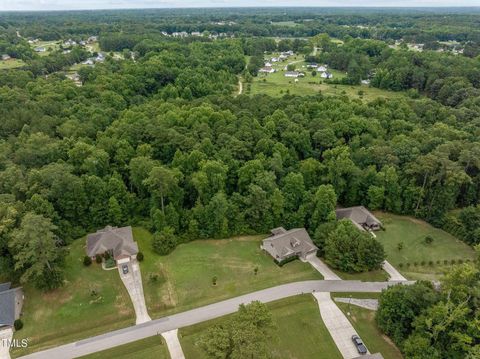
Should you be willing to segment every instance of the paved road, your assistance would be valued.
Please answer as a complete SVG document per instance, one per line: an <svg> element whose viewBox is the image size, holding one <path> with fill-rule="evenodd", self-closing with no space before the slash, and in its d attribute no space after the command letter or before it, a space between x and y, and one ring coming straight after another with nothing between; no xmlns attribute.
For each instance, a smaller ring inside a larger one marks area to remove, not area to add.
<svg viewBox="0 0 480 359"><path fill-rule="evenodd" d="M388 274L390 278L388 279L391 281L407 281L407 279L397 271L397 269L391 265L388 261L384 261L382 266L383 268Z"/></svg>
<svg viewBox="0 0 480 359"><path fill-rule="evenodd" d="M324 323L331 335L336 345L344 359L350 359L357 358L359 354L351 339L352 336L358 334L353 327L350 322L343 313L332 300L329 293L321 292L323 293L313 293L313 294L317 300L321 316Z"/></svg>
<svg viewBox="0 0 480 359"><path fill-rule="evenodd" d="M319 273L321 273L324 278L324 280L341 280L341 278L332 271L322 260L315 255L317 254L314 254L307 256L306 261L310 263Z"/></svg>
<svg viewBox="0 0 480 359"><path fill-rule="evenodd" d="M176 329L163 333L162 333L167 345L171 359L185 359L185 357L180 343L178 337L178 329Z"/></svg>
<svg viewBox="0 0 480 359"><path fill-rule="evenodd" d="M0 330L0 359L10 359L9 348L10 350L9 344L8 342L12 339L13 333L12 328L7 328L9 329Z"/></svg>
<svg viewBox="0 0 480 359"><path fill-rule="evenodd" d="M66 359L78 357L125 344L179 328L188 326L236 312L240 304L247 303L257 300L265 303L305 293L320 292L379 292L389 286L398 284L399 282L372 282L350 281L333 281L313 280L286 284L251 293L191 310L130 327L114 331L101 335L28 355L21 358L46 359L59 358ZM403 284L410 284L414 282L400 282Z"/></svg>
<svg viewBox="0 0 480 359"><path fill-rule="evenodd" d="M136 324L144 323L150 321L151 319L147 311L144 296L141 273L140 270L139 265L135 258L127 264L129 269L128 274L124 274L122 268L123 264L118 265L118 270L121 278L131 298L134 308L136 315Z"/></svg>

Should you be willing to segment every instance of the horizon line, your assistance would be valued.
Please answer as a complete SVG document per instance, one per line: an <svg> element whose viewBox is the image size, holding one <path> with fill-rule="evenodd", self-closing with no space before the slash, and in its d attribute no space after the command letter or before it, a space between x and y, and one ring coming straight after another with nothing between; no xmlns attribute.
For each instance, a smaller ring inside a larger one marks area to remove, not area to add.
<svg viewBox="0 0 480 359"><path fill-rule="evenodd" d="M205 5L203 6L188 6L184 7L180 6L172 7L128 7L106 8L74 8L70 9L58 8L54 8L46 10L42 9L16 9L0 10L0 13L11 12L52 12L63 11L67 12L82 11L104 11L139 10L173 10L204 9L473 9L480 9L480 5L421 5L417 6L413 5L404 6L398 5L384 5L380 6L376 5L363 5L347 6L339 5L317 6L297 6L291 5L279 6L275 5L253 6L242 6L238 5L234 6L211 6Z"/></svg>

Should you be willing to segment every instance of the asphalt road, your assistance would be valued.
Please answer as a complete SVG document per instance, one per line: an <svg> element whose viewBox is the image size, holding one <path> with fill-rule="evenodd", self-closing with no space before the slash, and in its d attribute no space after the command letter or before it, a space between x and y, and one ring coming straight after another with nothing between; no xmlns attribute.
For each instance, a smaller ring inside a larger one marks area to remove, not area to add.
<svg viewBox="0 0 480 359"><path fill-rule="evenodd" d="M30 354L21 358L44 359L66 359L78 357L125 344L163 333L171 330L188 326L236 312L240 304L247 303L257 300L265 303L305 293L322 292L379 292L386 287L400 283L409 284L414 282L369 282L334 280L325 281L318 280L316 281L305 281L286 284L251 293L202 307L133 326L65 345Z"/></svg>

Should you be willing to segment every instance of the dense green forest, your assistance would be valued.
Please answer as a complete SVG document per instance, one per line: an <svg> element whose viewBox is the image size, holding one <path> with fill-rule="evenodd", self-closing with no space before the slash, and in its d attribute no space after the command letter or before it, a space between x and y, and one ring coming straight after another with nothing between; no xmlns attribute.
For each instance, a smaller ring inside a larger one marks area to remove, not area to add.
<svg viewBox="0 0 480 359"><path fill-rule="evenodd" d="M337 257L336 249L324 245L328 233L345 233L351 230L344 223L333 229L331 212L335 205L364 205L371 209L416 216L445 229L472 245L480 244L480 73L478 9L469 13L402 10L393 14L383 10L360 11L293 9L284 14L281 10L216 10L178 10L0 14L0 51L25 62L21 68L0 71L0 272L7 279L20 282L33 281L39 288L50 289L61 285L65 245L105 225L142 224L157 234L159 253L167 253L179 242L202 238L222 238L240 234L263 233L274 227L306 227L323 252ZM262 65L264 53L291 50L305 56L308 61L324 63L348 75L331 83L356 85L368 78L372 87L408 93L404 98L367 101L317 93L300 96L234 95L240 77L248 83ZM79 68L80 87L65 77L64 71L91 56L83 46L69 51L55 50L41 57L26 40L33 37L45 40L81 39L98 35L100 49L107 54L104 62ZM458 55L430 50L419 52L389 46L397 39L414 42L458 41L467 50ZM395 339L410 354L423 326L420 318L414 329ZM374 242L365 250L378 252L379 260L372 265L361 262L339 268L352 271L376 268L385 256ZM216 38L206 36L170 37L176 31L225 34ZM442 302L433 293L425 307ZM403 344L410 333L415 336Z"/></svg>

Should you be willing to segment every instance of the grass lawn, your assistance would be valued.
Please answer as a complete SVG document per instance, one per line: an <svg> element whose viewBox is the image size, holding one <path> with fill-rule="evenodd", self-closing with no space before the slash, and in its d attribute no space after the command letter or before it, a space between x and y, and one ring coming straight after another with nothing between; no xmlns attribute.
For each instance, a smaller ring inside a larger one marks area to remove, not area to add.
<svg viewBox="0 0 480 359"><path fill-rule="evenodd" d="M57 51L60 47L61 41L39 41L36 43L31 45L32 48L43 47L47 50L44 52L38 53L39 56L47 56L52 52Z"/></svg>
<svg viewBox="0 0 480 359"><path fill-rule="evenodd" d="M436 279L450 266L450 260L473 260L475 256L474 250L463 242L444 231L433 227L424 221L410 217L383 213L375 213L383 223L387 230L376 232L377 238L384 246L387 256L388 261L409 279ZM434 239L432 244L427 244L423 241L427 235L431 236ZM403 244L403 249L399 251L397 247L401 241ZM427 265L431 261L433 262L433 266ZM449 264L444 265L445 259ZM411 264L407 268L407 263ZM426 264L421 265L422 261ZM417 262L417 266L413 265Z"/></svg>
<svg viewBox="0 0 480 359"><path fill-rule="evenodd" d="M348 305L348 303L340 303L336 302L337 306L341 309L350 321L357 332L364 342L371 353L381 353L385 359L399 359L403 358L402 354L389 338L381 333L376 324L375 319L375 312L370 310L358 307L354 305ZM346 314L350 311L350 316Z"/></svg>
<svg viewBox="0 0 480 359"><path fill-rule="evenodd" d="M333 298L337 297L346 298L350 298L348 297L359 299L377 299L379 298L381 293L371 292L331 292L331 297Z"/></svg>
<svg viewBox="0 0 480 359"><path fill-rule="evenodd" d="M351 86L353 85L338 85L326 83L321 77L319 72L315 77L311 75L311 70L307 68L302 56L296 56L288 59L282 62L272 64L272 67L278 71L271 74L259 74L250 85L250 92L244 92L251 95L262 94L267 94L271 96L282 96L288 92L293 95L312 95L321 92L326 95L345 95L352 99L360 99L366 101L370 101L379 97L390 98L396 98L403 97L405 93L389 91L363 85ZM305 77L299 78L297 83L294 78L286 78L284 68L289 62L295 62L297 70L305 72ZM333 69L329 69L335 79L340 79L346 76L345 72L338 71ZM359 91L363 91L363 95L359 95ZM277 55L272 54L267 57L272 57ZM248 88L248 84L246 84L246 89Z"/></svg>
<svg viewBox="0 0 480 359"><path fill-rule="evenodd" d="M358 280L366 282L378 282L387 281L389 277L387 273L381 269L379 270L375 270L367 272L355 273L348 273L333 269L332 269L341 279L346 280Z"/></svg>
<svg viewBox="0 0 480 359"><path fill-rule="evenodd" d="M0 61L0 70L7 69L12 69L21 67L25 65L25 64L22 60L18 59L12 59L14 58L4 61Z"/></svg>
<svg viewBox="0 0 480 359"><path fill-rule="evenodd" d="M167 346L164 340L161 336L155 336L106 350L82 357L84 359L115 359L119 358L140 359L170 359Z"/></svg>
<svg viewBox="0 0 480 359"><path fill-rule="evenodd" d="M148 310L152 317L158 317L169 313L182 311L262 289L290 282L313 279L322 279L321 275L309 264L298 261L291 262L280 268L274 264L272 258L260 250L261 239L266 236L250 236L219 240L201 240L179 245L170 255L160 256L152 252L151 245L151 234L146 230L139 228L134 228L134 235L145 258L141 265L145 296ZM151 274L159 275L157 281L150 280ZM217 286L212 285L213 276L217 276ZM254 274L254 267L258 267L258 275Z"/></svg>
<svg viewBox="0 0 480 359"><path fill-rule="evenodd" d="M14 356L24 355L28 352L34 351L76 340L134 324L134 311L128 294L121 281L117 270L105 271L98 264L94 263L89 267L84 267L82 261L85 254L84 249L85 241L83 238L75 241L69 246L70 252L66 260L66 283L62 288L46 293L37 290L29 286L24 286L25 296L22 319L25 327L14 335L16 339L29 338L29 347L25 350L17 350L13 352ZM91 290L97 290L98 296L91 296Z"/></svg>
<svg viewBox="0 0 480 359"><path fill-rule="evenodd" d="M302 295L273 302L268 304L276 327L273 331L270 347L273 358L290 359L326 358L331 359L342 358L321 318L317 304L312 295ZM222 323L227 317L218 319L181 329L179 333L180 339L186 359L202 359L207 357L201 348L196 344L201 336L210 326Z"/></svg>

